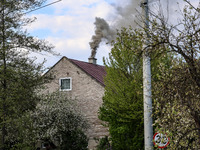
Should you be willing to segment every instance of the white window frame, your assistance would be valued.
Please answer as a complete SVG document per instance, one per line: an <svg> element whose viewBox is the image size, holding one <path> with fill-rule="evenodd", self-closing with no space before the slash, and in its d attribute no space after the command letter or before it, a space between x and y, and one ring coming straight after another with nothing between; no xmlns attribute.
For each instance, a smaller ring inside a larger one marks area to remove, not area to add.
<svg viewBox="0 0 200 150"><path fill-rule="evenodd" d="M60 78L59 81L59 87L60 91L71 91L72 89L72 78L70 77L63 77L65 78ZM61 80L63 80L64 79L70 79L70 89L61 89Z"/></svg>

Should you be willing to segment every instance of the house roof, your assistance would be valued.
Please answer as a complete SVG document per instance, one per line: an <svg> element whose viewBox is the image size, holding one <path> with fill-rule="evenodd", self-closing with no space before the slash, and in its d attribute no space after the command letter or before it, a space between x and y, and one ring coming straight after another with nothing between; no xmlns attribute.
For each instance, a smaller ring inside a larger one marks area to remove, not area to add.
<svg viewBox="0 0 200 150"><path fill-rule="evenodd" d="M95 64L90 63L77 60L67 58L67 59L82 70L93 78L97 81L102 85L105 86L104 83L104 78L106 75L105 66L103 66Z"/></svg>
<svg viewBox="0 0 200 150"><path fill-rule="evenodd" d="M83 71L94 79L98 82L103 86L105 86L104 81L104 77L106 76L106 72L105 68L107 67L99 65L90 63L77 60L73 59L70 59L64 56L65 57L63 57L55 64L43 75L47 74L52 68L54 68L63 58L64 60L64 58L68 60L73 64L75 65Z"/></svg>

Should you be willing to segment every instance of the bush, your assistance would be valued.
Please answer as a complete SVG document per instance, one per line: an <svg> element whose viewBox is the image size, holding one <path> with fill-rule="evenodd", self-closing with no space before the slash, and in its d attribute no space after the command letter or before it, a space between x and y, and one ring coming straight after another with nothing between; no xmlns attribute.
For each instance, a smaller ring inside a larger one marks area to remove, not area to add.
<svg viewBox="0 0 200 150"><path fill-rule="evenodd" d="M86 135L85 135L83 131L79 130L74 130L76 131L68 132L63 132L62 135L62 140L63 140L60 147L60 150L88 150L87 145L88 147L88 139Z"/></svg>
<svg viewBox="0 0 200 150"><path fill-rule="evenodd" d="M97 146L97 150L112 150L111 144L110 144L108 136L104 136L106 137L102 138L99 140L99 144Z"/></svg>

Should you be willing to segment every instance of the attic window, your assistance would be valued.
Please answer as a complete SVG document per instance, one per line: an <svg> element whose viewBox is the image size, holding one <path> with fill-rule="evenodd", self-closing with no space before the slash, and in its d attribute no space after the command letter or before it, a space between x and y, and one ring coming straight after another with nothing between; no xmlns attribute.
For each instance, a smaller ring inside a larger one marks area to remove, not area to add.
<svg viewBox="0 0 200 150"><path fill-rule="evenodd" d="M65 77L67 78L61 78L59 79L60 91L68 91L72 90L72 79L69 77Z"/></svg>

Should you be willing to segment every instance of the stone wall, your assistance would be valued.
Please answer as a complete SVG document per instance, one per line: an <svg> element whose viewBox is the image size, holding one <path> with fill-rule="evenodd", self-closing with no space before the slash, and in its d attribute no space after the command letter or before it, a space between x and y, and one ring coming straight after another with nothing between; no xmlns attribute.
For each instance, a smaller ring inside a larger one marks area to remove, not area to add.
<svg viewBox="0 0 200 150"><path fill-rule="evenodd" d="M52 73L52 71L55 78L52 82L51 82L46 85L49 92L53 92L59 89L59 78L71 77L72 79L72 90L70 91L62 91L60 92L65 92L70 98L75 99L78 101L78 105L85 118L87 119L90 126L87 133L86 133L89 139L89 149L95 149L96 144L97 144L94 139L95 138L99 138L103 137L108 134L108 132L107 128L106 128L101 125L102 123L98 118L98 110L102 103L102 99L104 92L104 87L100 84L94 79L88 75L83 71L75 65L71 63L68 59L64 57L64 58L59 61L48 73Z"/></svg>

